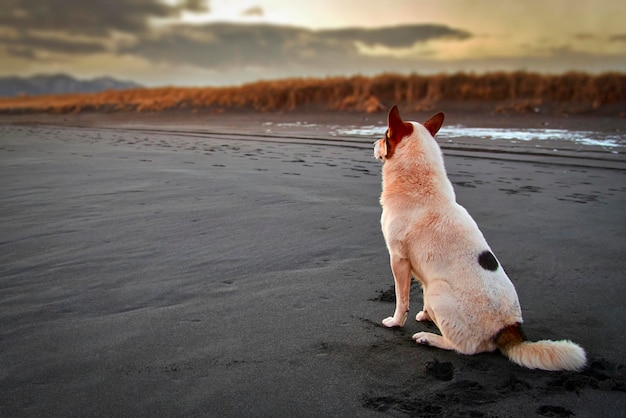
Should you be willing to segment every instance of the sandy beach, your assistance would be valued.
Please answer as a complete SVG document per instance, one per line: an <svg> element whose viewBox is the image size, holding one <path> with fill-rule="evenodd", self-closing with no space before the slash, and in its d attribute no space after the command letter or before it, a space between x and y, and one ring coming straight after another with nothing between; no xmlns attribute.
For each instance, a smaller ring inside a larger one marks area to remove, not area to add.
<svg viewBox="0 0 626 418"><path fill-rule="evenodd" d="M411 334L435 327L409 320L403 329L389 330L379 323L393 312L393 281L379 224L380 163L372 157L371 138L352 134L352 127L383 126L385 114L273 114L247 113L182 115L175 114L124 114L32 115L0 116L0 417L168 416L255 417L390 416L477 417L541 416L620 417L626 409L625 381L626 161L624 148L551 141L478 141L473 138L440 138L449 175L461 204L471 212L517 289L524 315L526 335L531 339L571 339L586 348L591 364L582 373L537 371L519 368L497 353L466 356L414 344ZM549 129L623 135L624 120L612 117L480 116L450 112L447 126ZM421 291L416 283L411 294L411 319L421 308Z"/></svg>

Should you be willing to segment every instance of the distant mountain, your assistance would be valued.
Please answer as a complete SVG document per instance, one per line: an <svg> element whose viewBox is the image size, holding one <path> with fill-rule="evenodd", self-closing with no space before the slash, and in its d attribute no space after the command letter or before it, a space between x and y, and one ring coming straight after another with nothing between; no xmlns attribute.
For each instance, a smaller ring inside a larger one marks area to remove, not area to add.
<svg viewBox="0 0 626 418"><path fill-rule="evenodd" d="M126 81L121 81L108 77L102 77L89 80L79 80L67 75L61 74L56 75L40 75L27 78L15 77L0 77L0 97L11 97L21 95L34 95L53 94L98 92L106 90L120 90L143 87L137 83Z"/></svg>

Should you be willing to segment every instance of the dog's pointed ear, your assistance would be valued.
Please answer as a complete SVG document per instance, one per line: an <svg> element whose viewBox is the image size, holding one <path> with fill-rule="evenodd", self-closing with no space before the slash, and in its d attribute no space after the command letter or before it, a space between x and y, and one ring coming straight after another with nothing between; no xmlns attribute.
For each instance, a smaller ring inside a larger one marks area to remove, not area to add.
<svg viewBox="0 0 626 418"><path fill-rule="evenodd" d="M404 123L400 116L399 111L395 104L390 110L388 114L388 127L390 135L391 136L402 131Z"/></svg>
<svg viewBox="0 0 626 418"><path fill-rule="evenodd" d="M444 113L442 112L438 112L438 113L434 115L425 122L424 125L431 134L434 137L441 127L443 123L444 119Z"/></svg>
<svg viewBox="0 0 626 418"><path fill-rule="evenodd" d="M402 139L412 134L413 130L413 125L408 122L404 122L401 118L397 106L394 105L390 110L388 116L388 129L384 138L380 139L385 142L385 159L390 159L393 155L397 146L399 145Z"/></svg>

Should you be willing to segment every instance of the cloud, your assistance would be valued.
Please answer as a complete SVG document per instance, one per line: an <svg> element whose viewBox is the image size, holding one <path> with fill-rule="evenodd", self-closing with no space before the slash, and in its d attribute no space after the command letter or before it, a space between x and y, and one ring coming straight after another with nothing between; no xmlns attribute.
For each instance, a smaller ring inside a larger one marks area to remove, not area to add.
<svg viewBox="0 0 626 418"><path fill-rule="evenodd" d="M0 45L4 44L7 45L6 50L8 54L17 57L37 59L38 55L37 51L42 51L48 53L58 53L70 55L82 55L106 52L107 49L103 43L96 41L65 39L56 37L44 36L37 36L26 33L19 33L16 37L0 36Z"/></svg>
<svg viewBox="0 0 626 418"><path fill-rule="evenodd" d="M556 39L497 36L487 30L480 34L441 24L409 24L371 28L354 27L316 30L304 27L272 24L204 23L184 23L181 17L189 17L188 12L207 12L211 3L206 0L4 0L0 12L0 60L3 73L54 71L93 76L108 73L156 85L158 79L179 84L218 83L234 83L265 78L392 72L424 72L532 69L558 71L576 68L586 71L604 68L624 68L623 60L626 35L618 30L606 33L596 33L584 28ZM265 10L258 6L240 9L247 22L265 20Z"/></svg>
<svg viewBox="0 0 626 418"><path fill-rule="evenodd" d="M326 68L365 65L377 60L384 61L384 57L365 56L363 46L380 46L388 49L403 48L435 39L451 39L462 40L471 37L469 33L442 25L409 25L374 28L353 28L326 30L313 30L302 27L266 24L242 24L228 23L194 24L172 23L172 17L180 17L183 11L197 12L209 10L209 0L50 0L42 1L20 0L5 0L0 12L0 53L17 59L28 60L42 60L64 62L73 57L109 54L113 57L130 56L158 64L195 66L201 68L220 71L237 67L254 68ZM265 10L255 5L242 13L249 16L262 16ZM155 18L165 22L158 25L151 24Z"/></svg>
<svg viewBox="0 0 626 418"><path fill-rule="evenodd" d="M114 31L134 33L141 32L148 28L150 18L163 18L179 16L182 11L200 12L208 10L208 2L201 0L180 0L172 4L163 2L159 0L48 0L44 1L22 0L3 0L3 5L0 9L0 27L10 27L22 31L32 30L62 32L77 35L102 36Z"/></svg>
<svg viewBox="0 0 626 418"><path fill-rule="evenodd" d="M577 34L576 34L572 37L576 40L584 41L593 40L597 40L598 38L598 36L594 34L588 33L579 33Z"/></svg>
<svg viewBox="0 0 626 418"><path fill-rule="evenodd" d="M38 58L33 50L22 46L9 46L5 48L7 55L12 57L24 59L30 61L34 61L38 60Z"/></svg>
<svg viewBox="0 0 626 418"><path fill-rule="evenodd" d="M208 10L208 0L181 0L165 3L160 0L50 0L41 1L21 0L3 0L3 5L0 9L0 52L9 57L30 60L64 61L70 56L88 56L100 53L115 52L120 38L125 41L139 39L154 30L149 23L152 18L178 17L183 11L199 12Z"/></svg>
<svg viewBox="0 0 626 418"><path fill-rule="evenodd" d="M471 37L470 33L462 30L454 29L444 25L422 24L424 25L407 25L379 28L375 29L355 28L351 28L320 31L319 34L323 37L333 40L338 40L358 42L371 46L380 45L392 48L404 48L409 47L419 42L424 42L435 39L450 39L463 40Z"/></svg>
<svg viewBox="0 0 626 418"><path fill-rule="evenodd" d="M246 10L241 13L242 16L264 16L264 11L261 7L257 6L255 6Z"/></svg>
<svg viewBox="0 0 626 418"><path fill-rule="evenodd" d="M609 41L612 42L626 42L626 34L618 34L610 37Z"/></svg>
<svg viewBox="0 0 626 418"><path fill-rule="evenodd" d="M132 45L121 49L120 53L139 56L157 63L180 64L189 64L202 67L217 68L226 68L236 66L257 65L266 66L290 56L292 52L292 47L301 37L303 30L298 28L262 25L212 24L199 26L176 25L140 39Z"/></svg>
<svg viewBox="0 0 626 418"><path fill-rule="evenodd" d="M333 67L350 60L351 65L382 59L363 56L357 44L382 45L388 48L405 48L421 42L437 39L465 39L471 37L469 33L439 25L409 25L370 29L354 28L316 31L305 28L264 24L239 24L217 23L196 26L182 25L173 26L165 30L137 40L134 44L121 49L120 53L137 55L154 62L188 64L209 68L221 69L239 66L274 67L288 66L295 67Z"/></svg>
<svg viewBox="0 0 626 418"><path fill-rule="evenodd" d="M186 10L194 12L210 12L209 0L183 0L179 6L178 5L179 9Z"/></svg>

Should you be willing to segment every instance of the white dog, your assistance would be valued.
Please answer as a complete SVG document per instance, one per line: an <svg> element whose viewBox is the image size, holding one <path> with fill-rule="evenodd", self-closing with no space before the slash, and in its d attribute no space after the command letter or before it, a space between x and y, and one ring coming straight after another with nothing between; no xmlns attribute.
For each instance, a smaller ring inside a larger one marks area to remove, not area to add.
<svg viewBox="0 0 626 418"><path fill-rule="evenodd" d="M375 143L374 156L383 162L383 188L380 200L382 207L381 225L390 256L391 267L395 282L396 305L394 315L383 320L383 324L388 327L404 326L409 309L409 298L411 274L422 284L425 308L416 315L416 321L434 321L442 335L420 331L412 337L416 342L469 355L498 349L514 362L525 367L549 370L581 370L586 364L585 350L570 341L526 341L521 329L522 314L515 288L494 255L474 220L463 207L456 203L454 190L447 177L440 148L434 139L443 122L443 113L436 114L423 124L403 121L395 105L389 112L387 134Z"/></svg>

